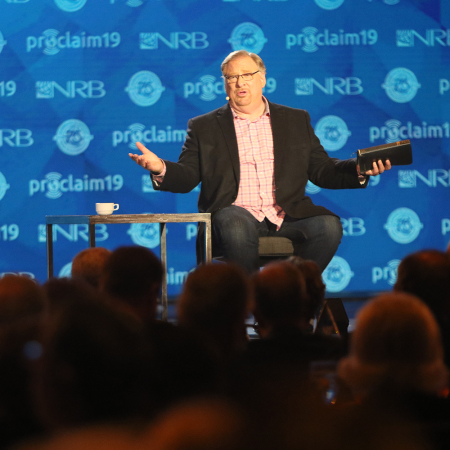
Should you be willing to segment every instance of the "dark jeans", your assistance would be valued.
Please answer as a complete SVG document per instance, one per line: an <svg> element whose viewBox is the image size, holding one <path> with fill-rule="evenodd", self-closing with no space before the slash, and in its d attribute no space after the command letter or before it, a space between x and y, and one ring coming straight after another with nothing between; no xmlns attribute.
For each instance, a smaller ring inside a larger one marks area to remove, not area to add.
<svg viewBox="0 0 450 450"><path fill-rule="evenodd" d="M282 225L277 232L276 226L266 219L260 222L249 212L243 208L233 205L220 210L215 214L212 223L213 247L213 256L222 256L225 260L234 262L246 269L249 273L259 270L259 262L258 249L260 236L273 236L289 238L293 242L294 254L308 260L314 260L323 271L331 260L337 250L343 234L342 226L339 218L332 215L322 215L304 219L296 219L286 216Z"/></svg>

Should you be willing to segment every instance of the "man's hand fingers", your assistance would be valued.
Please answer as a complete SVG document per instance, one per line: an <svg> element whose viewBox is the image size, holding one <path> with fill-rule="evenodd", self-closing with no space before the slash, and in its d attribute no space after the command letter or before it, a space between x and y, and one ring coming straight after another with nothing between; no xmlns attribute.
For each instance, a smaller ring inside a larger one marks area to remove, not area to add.
<svg viewBox="0 0 450 450"><path fill-rule="evenodd" d="M381 174L384 172L385 168L383 163L382 160L379 160L378 163L378 173Z"/></svg>
<svg viewBox="0 0 450 450"><path fill-rule="evenodd" d="M373 169L371 170L372 174L373 175L375 176L379 174L379 171L378 166L376 162L373 162Z"/></svg>
<svg viewBox="0 0 450 450"><path fill-rule="evenodd" d="M149 150L142 144L140 142L136 142L136 147L143 153L140 155L129 153L130 158L134 160L140 166L157 174L162 172L164 168L164 164L159 157Z"/></svg>
<svg viewBox="0 0 450 450"><path fill-rule="evenodd" d="M136 145L137 147L143 154L151 152L141 143L139 142L136 142Z"/></svg>
<svg viewBox="0 0 450 450"><path fill-rule="evenodd" d="M373 169L366 171L366 175L370 175L375 176L381 174L386 170L390 170L391 168L391 164L389 160L388 160L383 164L382 160L378 160L378 162L373 162Z"/></svg>
<svg viewBox="0 0 450 450"><path fill-rule="evenodd" d="M144 168L146 168L146 162L143 156L130 153L129 154L130 158L139 165Z"/></svg>
<svg viewBox="0 0 450 450"><path fill-rule="evenodd" d="M136 154L129 153L130 158L135 162L140 165L141 165L141 156Z"/></svg>

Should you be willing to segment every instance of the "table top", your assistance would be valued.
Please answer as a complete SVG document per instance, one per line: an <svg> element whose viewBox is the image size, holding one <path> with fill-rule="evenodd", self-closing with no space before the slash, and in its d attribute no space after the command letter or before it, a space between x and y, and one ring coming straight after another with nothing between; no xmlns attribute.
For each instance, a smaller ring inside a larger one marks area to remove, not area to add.
<svg viewBox="0 0 450 450"><path fill-rule="evenodd" d="M203 222L210 223L211 219L211 213L175 213L173 214L122 214L100 215L46 215L46 224L85 224L108 223L161 223L184 222Z"/></svg>

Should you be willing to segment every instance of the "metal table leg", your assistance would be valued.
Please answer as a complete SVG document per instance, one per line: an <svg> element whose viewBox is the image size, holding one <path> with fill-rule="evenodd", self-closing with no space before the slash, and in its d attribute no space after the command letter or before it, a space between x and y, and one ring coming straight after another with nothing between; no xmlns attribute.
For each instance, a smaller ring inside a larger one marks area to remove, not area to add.
<svg viewBox="0 0 450 450"><path fill-rule="evenodd" d="M162 293L161 298L163 311L162 312L162 320L167 322L168 318L168 305L167 282L167 259L166 234L167 230L166 227L166 223L160 223L160 239L161 257L161 261L163 268Z"/></svg>
<svg viewBox="0 0 450 450"><path fill-rule="evenodd" d="M52 230L53 228L52 224L47 224L46 229L46 234L47 256L47 272L48 278L52 278L53 276L53 234Z"/></svg>

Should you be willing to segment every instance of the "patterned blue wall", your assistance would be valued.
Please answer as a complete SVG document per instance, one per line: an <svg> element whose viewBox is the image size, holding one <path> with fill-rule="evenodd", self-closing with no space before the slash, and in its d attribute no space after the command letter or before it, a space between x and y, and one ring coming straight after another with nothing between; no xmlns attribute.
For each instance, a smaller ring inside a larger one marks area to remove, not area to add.
<svg viewBox="0 0 450 450"><path fill-rule="evenodd" d="M119 213L155 213L196 212L198 191L180 195L153 191L145 171L130 160L127 153L137 151L134 142L140 140L164 159L178 159L188 119L221 106L226 102L219 64L230 51L243 48L259 54L266 62L268 82L264 93L271 101L309 110L316 131L329 155L346 160L358 149L409 138L413 145L414 164L395 168L380 177L372 178L368 189L360 191L326 191L309 184L308 192L314 201L340 214L345 234L336 256L323 274L330 294L349 295L391 289L399 262L407 253L424 248L445 248L450 236L449 188L450 184L450 2L441 0L13 0L0 0L0 277L9 272L26 273L43 282L46 278L45 214L95 214L95 202L119 202ZM195 224L168 224L169 295L176 295L188 272L195 266ZM143 244L159 254L157 225L97 225L97 244L113 249L120 245ZM88 244L86 225L55 226L55 271L62 275L69 273L71 258Z"/></svg>

